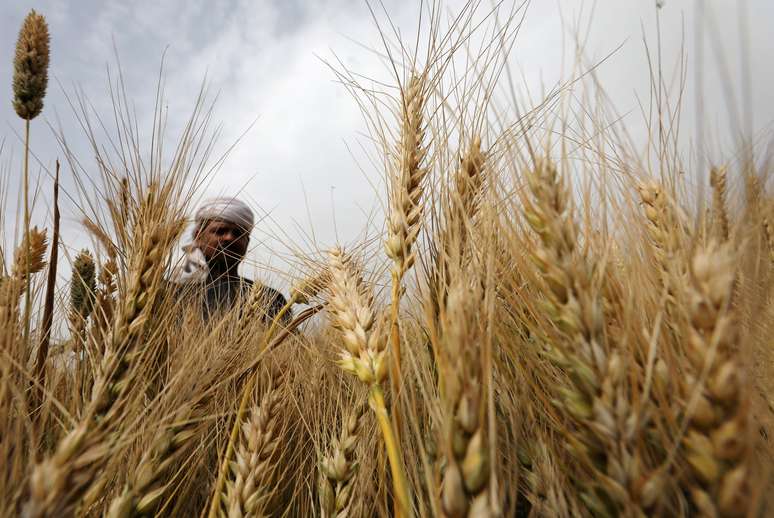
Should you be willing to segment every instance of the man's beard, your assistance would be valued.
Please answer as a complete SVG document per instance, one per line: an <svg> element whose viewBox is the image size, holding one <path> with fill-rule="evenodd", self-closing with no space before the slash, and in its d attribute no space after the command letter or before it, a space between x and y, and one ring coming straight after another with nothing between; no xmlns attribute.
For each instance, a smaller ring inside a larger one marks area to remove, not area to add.
<svg viewBox="0 0 774 518"><path fill-rule="evenodd" d="M208 262L209 270L220 273L235 271L243 257L240 255L235 253L227 248L224 249L218 248Z"/></svg>

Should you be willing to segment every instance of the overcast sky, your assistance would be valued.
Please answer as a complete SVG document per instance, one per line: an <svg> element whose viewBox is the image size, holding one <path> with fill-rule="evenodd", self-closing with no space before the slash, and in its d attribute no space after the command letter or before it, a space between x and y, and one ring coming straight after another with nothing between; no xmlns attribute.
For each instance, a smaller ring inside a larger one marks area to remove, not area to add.
<svg viewBox="0 0 774 518"><path fill-rule="evenodd" d="M16 178L21 168L21 123L11 108L12 57L20 23L31 7L46 15L52 39L50 83L43 116L33 121L32 140L34 153L48 169L62 154L48 125L60 126L85 163L94 163L64 94L80 87L98 112L110 116L107 67L116 71L115 44L130 98L134 102L141 131L150 131L156 82L162 54L166 49L165 74L171 136L187 117L206 73L211 93L219 95L213 119L224 126L219 149L225 149L255 122L201 196L241 193L260 213L271 215L256 229L254 257L278 270L286 269L284 258L268 253L280 245L264 237L287 229L296 244L303 247L302 233L313 234L320 246L356 240L378 203L379 172L368 164L358 164L349 149L357 149L365 126L357 105L321 59L339 57L348 68L373 78L389 78L389 70L367 48L382 48L367 4L362 0L201 0L147 1L80 0L76 2L12 0L0 3L0 68L0 85L6 85L6 102L0 103L0 138L6 139L1 163ZM575 20L583 8L591 29L585 51L591 63L622 47L597 70L600 82L632 128L643 122L636 99L649 97L648 65L642 35L656 45L656 0L599 0L589 21L591 3L578 0L532 0L509 63L522 77L534 96L569 72L561 69L562 44L569 28L560 20ZM770 35L774 12L772 0L706 0L705 53L706 120L712 132L722 135L729 129L727 91L733 92L738 113L735 123L744 121L744 105L752 108L754 130L766 130L774 120L774 45ZM696 5L693 1L666 0L660 12L663 60L671 72L684 39L689 65L685 124L689 132L695 119L693 96L694 88ZM385 7L402 34L413 34L418 20L419 1L384 0ZM75 207L63 200L64 242L71 248L88 243L80 234ZM12 224L18 198L13 178L5 214ZM749 98L741 80L746 46L751 85ZM69 167L62 168L63 188L74 194ZM277 274L264 271L256 274L283 286ZM47 208L42 201L35 218L43 224ZM460 8L461 0L444 2L451 13ZM41 188L48 193L52 182L42 173ZM376 12L381 24L387 18ZM33 180L41 170L34 167ZM731 82L720 71L728 71Z"/></svg>

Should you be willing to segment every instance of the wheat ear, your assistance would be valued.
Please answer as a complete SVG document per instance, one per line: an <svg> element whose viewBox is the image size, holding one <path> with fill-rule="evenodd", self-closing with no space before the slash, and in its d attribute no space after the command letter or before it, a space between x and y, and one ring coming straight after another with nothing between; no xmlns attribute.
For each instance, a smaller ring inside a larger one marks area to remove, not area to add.
<svg viewBox="0 0 774 518"><path fill-rule="evenodd" d="M1 333L2 339L5 343L0 343L3 350L10 352L12 357L21 365L26 365L29 352L27 348L28 340L18 340L17 329L24 329L29 319L23 318L20 322L20 301L21 295L27 292L30 286L33 275L41 271L45 266L45 256L47 243L45 230L39 230L35 226L23 237L22 242L14 251L14 257L10 276L0 278L0 325L5 332ZM4 368L10 369L11 365L4 361Z"/></svg>
<svg viewBox="0 0 774 518"><path fill-rule="evenodd" d="M27 344L17 340L18 337L16 331L19 327L20 298L28 286L33 275L43 269L45 265L46 237L45 231L41 231L34 227L23 239L21 244L15 249L13 265L9 276L0 277L0 329L5 330L0 335L2 349L10 352L18 363L24 365L27 360L25 356L28 352L25 347L18 348L19 344ZM3 370L12 368L9 362L3 362Z"/></svg>
<svg viewBox="0 0 774 518"><path fill-rule="evenodd" d="M444 304L449 280L448 273L450 263L460 263L466 246L467 234L466 227L478 213L480 193L483 187L486 159L481 150L481 140L476 135L470 142L467 150L460 160L460 165L453 178L453 189L450 193L446 202L442 207L441 227L437 239L437 254L431 277L430 300L433 306L433 313L437 316L440 310L440 306Z"/></svg>
<svg viewBox="0 0 774 518"><path fill-rule="evenodd" d="M319 468L319 480L318 485L321 516L325 518L342 518L349 515L352 505L354 480L358 465L355 455L359 437L359 426L363 411L363 406L358 404L343 421L339 437L333 440L330 453L321 460Z"/></svg>
<svg viewBox="0 0 774 518"><path fill-rule="evenodd" d="M24 237L20 246L16 248L14 255L14 259L11 271L11 276L16 279L21 285L22 290L27 285L34 274L43 270L46 264L45 257L47 246L46 230L40 230L35 226Z"/></svg>
<svg viewBox="0 0 774 518"><path fill-rule="evenodd" d="M192 418L193 408L190 403L186 403L175 412L171 425L162 428L155 436L148 450L142 457L136 469L120 495L112 500L105 518L125 518L148 515L155 509L168 488L164 478L173 464L179 460L181 453L187 451L185 447L195 435L198 422Z"/></svg>
<svg viewBox="0 0 774 518"><path fill-rule="evenodd" d="M117 264L113 259L109 259L102 267L97 278L94 307L89 336L90 347L97 361L101 361L107 337L116 308L115 293L117 289L116 279L118 272Z"/></svg>
<svg viewBox="0 0 774 518"><path fill-rule="evenodd" d="M266 391L257 405L253 406L247 419L242 423L240 441L235 450L235 457L231 464L231 477L226 483L226 491L221 497L226 510L220 515L230 518L265 515L265 508L272 493L273 487L276 482L276 462L282 437L279 420L281 392L273 382Z"/></svg>
<svg viewBox="0 0 774 518"><path fill-rule="evenodd" d="M762 222L765 240L771 262L774 263L774 202L769 203L768 211L764 217Z"/></svg>
<svg viewBox="0 0 774 518"><path fill-rule="evenodd" d="M594 480L577 480L581 487L581 497L591 512L596 514L639 513L654 504L652 491L641 491L639 487L646 480L649 487L659 487L660 477L656 472L648 473L643 459L636 447L636 439L644 426L642 413L633 408L625 384L625 363L615 344L609 343L604 333L604 318L602 301L590 261L575 247L578 235L568 190L553 165L546 161L539 161L532 172L527 174L531 198L524 198L524 213L527 221L540 238L540 243L531 254L544 279L547 298L546 310L563 337L550 358L569 375L570 384L559 389L559 404L571 420L573 428L567 437L570 453L592 470Z"/></svg>
<svg viewBox="0 0 774 518"><path fill-rule="evenodd" d="M489 500L489 455L487 445L485 391L481 358L484 353L482 347L483 331L479 315L480 308L484 303L479 282L465 278L461 270L453 274L446 303L441 313L441 334L438 347L443 415L443 435L440 442L444 445L446 459L441 487L441 502L444 515L452 518L492 516L492 506Z"/></svg>
<svg viewBox="0 0 774 518"><path fill-rule="evenodd" d="M705 248L699 249L692 258L687 296L690 321L687 332L686 350L690 368L686 386L688 428L683 441L687 461L695 477L689 482L688 490L697 509L703 516L746 516L751 497L752 477L749 442L750 423L749 408L743 393L743 375L737 360L739 335L730 301L735 277L734 255L729 246L712 242Z"/></svg>
<svg viewBox="0 0 774 518"><path fill-rule="evenodd" d="M712 224L716 238L722 242L727 241L729 237L729 226L728 213L726 204L727 178L727 170L724 168L713 168L710 173L710 181L713 192L713 203L712 207L713 215Z"/></svg>
<svg viewBox="0 0 774 518"><path fill-rule="evenodd" d="M664 290L667 320L670 331L675 340L680 340L680 329L677 325L680 303L677 299L681 293L681 284L687 275L685 270L684 263L680 258L682 247L680 236L686 236L690 235L679 212L675 208L662 186L654 182L648 182L637 187L643 204L646 218L646 229L662 289Z"/></svg>
<svg viewBox="0 0 774 518"><path fill-rule="evenodd" d="M88 250L82 250L76 257L72 267L72 276L70 288L70 311L68 316L74 341L74 350L80 355L87 320L93 310L96 291L96 268L93 257Z"/></svg>
<svg viewBox="0 0 774 518"><path fill-rule="evenodd" d="M290 292L291 300L299 304L307 304L321 292L326 289L330 282L330 272L326 267L315 274L304 278L292 286Z"/></svg>
<svg viewBox="0 0 774 518"><path fill-rule="evenodd" d="M396 170L390 177L389 213L385 249L388 256L393 262L393 271L400 279L414 263L415 257L412 248L420 229L420 222L423 210L422 197L427 169L424 164L427 151L424 141L425 131L423 117L425 98L425 77L413 75L406 88L401 91L401 133L396 152L397 156Z"/></svg>
<svg viewBox="0 0 774 518"><path fill-rule="evenodd" d="M47 87L50 49L50 40L47 24L43 16L31 10L24 21L18 37L14 59L13 90L14 95L13 106L18 116L27 121L36 117L42 110Z"/></svg>

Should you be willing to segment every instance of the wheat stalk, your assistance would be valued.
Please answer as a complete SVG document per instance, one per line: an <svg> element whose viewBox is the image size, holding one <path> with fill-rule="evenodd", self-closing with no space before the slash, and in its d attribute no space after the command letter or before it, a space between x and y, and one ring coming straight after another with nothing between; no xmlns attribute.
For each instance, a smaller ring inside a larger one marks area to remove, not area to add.
<svg viewBox="0 0 774 518"><path fill-rule="evenodd" d="M390 184L386 242L385 247L387 255L392 261L391 278L392 286L390 335L392 344L392 361L391 384L393 391L393 417L396 434L400 429L399 399L401 379L401 346L399 320L400 300L402 292L402 281L404 276L414 263L415 253L412 248L420 230L423 208L422 196L424 188L424 182L428 169L424 162L428 150L424 141L425 131L423 114L426 98L425 75L412 75L407 86L401 89L401 115L400 138L396 151L398 159L397 169L389 178Z"/></svg>
<svg viewBox="0 0 774 518"><path fill-rule="evenodd" d="M337 247L329 251L329 266L331 274L330 297L328 310L334 327L340 331L344 347L340 354L339 365L344 371L354 375L369 388L369 404L376 416L385 443L393 480L396 516L409 517L413 515L409 490L403 465L402 456L396 437L394 426L387 410L381 385L386 380L388 369L387 345L375 323L372 294L353 263L353 259Z"/></svg>
<svg viewBox="0 0 774 518"><path fill-rule="evenodd" d="M44 17L32 10L25 19L19 33L14 57L13 90L13 105L16 112L25 122L25 146L23 172L24 228L26 242L30 242L29 163L30 121L42 111L48 81L49 49L50 38L47 24ZM29 343L31 302L29 285L25 285L25 296L24 341ZM26 270L31 270L31 258L27 257Z"/></svg>
<svg viewBox="0 0 774 518"><path fill-rule="evenodd" d="M39 421L40 414L39 409L43 399L43 393L46 383L46 364L48 357L54 314L54 304L59 253L60 233L59 189L60 167L60 162L56 160L54 183L53 189L52 226L52 238L51 251L49 257L49 265L41 326L42 329L37 351L35 356L34 371L36 385L32 390L30 394L31 403L36 421ZM42 426L38 423L40 429L45 429L45 422Z"/></svg>

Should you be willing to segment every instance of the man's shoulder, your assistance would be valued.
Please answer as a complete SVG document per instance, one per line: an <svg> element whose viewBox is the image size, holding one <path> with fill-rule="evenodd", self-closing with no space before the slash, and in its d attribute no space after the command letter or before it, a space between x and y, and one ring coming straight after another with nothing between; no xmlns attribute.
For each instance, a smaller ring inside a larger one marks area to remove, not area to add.
<svg viewBox="0 0 774 518"><path fill-rule="evenodd" d="M284 295L279 291L265 284L244 277L240 277L246 290L251 290L257 282L259 290L261 289L266 299L272 301L273 304L278 304L281 306L285 305L286 299Z"/></svg>

